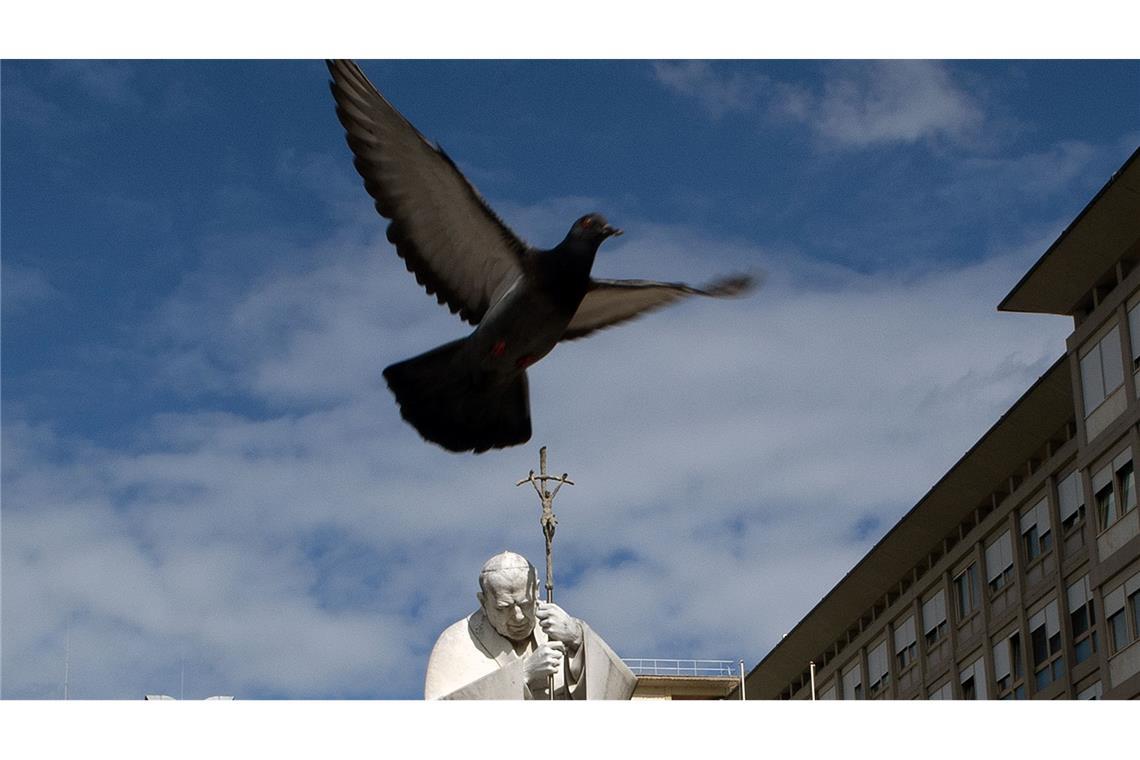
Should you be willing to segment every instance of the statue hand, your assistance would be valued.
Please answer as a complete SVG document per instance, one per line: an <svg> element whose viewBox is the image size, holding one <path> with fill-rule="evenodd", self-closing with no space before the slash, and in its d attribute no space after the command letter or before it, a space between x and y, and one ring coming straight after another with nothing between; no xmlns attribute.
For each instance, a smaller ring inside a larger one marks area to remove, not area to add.
<svg viewBox="0 0 1140 760"><path fill-rule="evenodd" d="M545 688L549 677L556 674L559 670L564 656L565 645L559 641L549 641L525 659L523 663L525 682L532 688Z"/></svg>
<svg viewBox="0 0 1140 760"><path fill-rule="evenodd" d="M553 603L537 601L535 614L540 626L551 640L565 643L568 656L573 657L581 645L582 639L582 630L578 621L570 616L560 607Z"/></svg>

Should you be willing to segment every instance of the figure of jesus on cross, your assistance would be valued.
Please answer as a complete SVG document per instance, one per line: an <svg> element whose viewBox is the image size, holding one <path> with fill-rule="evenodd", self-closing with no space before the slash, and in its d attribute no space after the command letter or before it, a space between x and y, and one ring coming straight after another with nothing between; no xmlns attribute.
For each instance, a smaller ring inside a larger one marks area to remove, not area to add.
<svg viewBox="0 0 1140 760"><path fill-rule="evenodd" d="M517 481L516 487L530 482L541 499L542 510L539 521L545 539L546 561L546 572L545 583L547 604L553 602L553 591L554 583L552 561L552 544L557 521L552 508L553 499L564 484L575 485L568 478L568 474L564 473L558 477L547 475L547 450L544 445L540 450L540 473L537 477L532 469L527 478ZM548 481L555 481L557 484L552 492L545 489Z"/></svg>

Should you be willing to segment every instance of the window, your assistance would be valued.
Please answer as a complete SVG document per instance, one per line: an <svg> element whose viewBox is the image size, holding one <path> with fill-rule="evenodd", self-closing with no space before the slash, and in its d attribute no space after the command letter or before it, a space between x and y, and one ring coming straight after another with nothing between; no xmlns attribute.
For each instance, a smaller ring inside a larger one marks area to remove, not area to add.
<svg viewBox="0 0 1140 760"><path fill-rule="evenodd" d="M1057 483L1060 518L1062 526L1062 535L1067 535L1083 522L1085 515L1084 493L1080 481L1078 472L1074 471Z"/></svg>
<svg viewBox="0 0 1140 760"><path fill-rule="evenodd" d="M894 628L894 641L899 674L904 671L917 661L917 651L915 627L915 616L911 616Z"/></svg>
<svg viewBox="0 0 1140 760"><path fill-rule="evenodd" d="M1102 695L1102 683L1098 681L1077 694L1077 700L1100 700Z"/></svg>
<svg viewBox="0 0 1140 760"><path fill-rule="evenodd" d="M860 670L860 664L858 659L842 673L843 691L842 698L845 700L859 700L863 699Z"/></svg>
<svg viewBox="0 0 1140 760"><path fill-rule="evenodd" d="M1095 498L1097 506L1098 520L1099 525L1102 530L1115 521L1117 516L1114 490L1111 482L1095 493Z"/></svg>
<svg viewBox="0 0 1140 760"><path fill-rule="evenodd" d="M1119 332L1119 327L1114 327L1079 360L1084 404L1084 413L1086 417L1090 414L1117 388L1123 383L1123 370Z"/></svg>
<svg viewBox="0 0 1140 760"><path fill-rule="evenodd" d="M988 583L991 594L995 593L1005 587L1011 582L1013 575L1013 562L1010 532L1007 530L1000 535L997 540L986 547L985 556Z"/></svg>
<svg viewBox="0 0 1140 760"><path fill-rule="evenodd" d="M1140 636L1140 573L1138 573L1104 597L1104 610L1109 636L1110 653L1115 654L1127 647Z"/></svg>
<svg viewBox="0 0 1140 760"><path fill-rule="evenodd" d="M1111 651L1115 653L1126 647L1131 641L1127 631L1127 623L1125 619L1123 606L1115 612L1111 612L1111 608L1105 608L1110 610L1106 620L1109 632L1111 647Z"/></svg>
<svg viewBox="0 0 1140 760"><path fill-rule="evenodd" d="M1098 524L1102 530L1116 520L1117 514L1115 492L1110 470L1106 468L1094 477L1094 501L1096 505Z"/></svg>
<svg viewBox="0 0 1140 760"><path fill-rule="evenodd" d="M944 637L947 631L945 600L944 591L939 590L936 594L923 603L922 614L926 644L928 649Z"/></svg>
<svg viewBox="0 0 1140 760"><path fill-rule="evenodd" d="M1113 460L1110 466L1103 468L1094 475L1092 481L1099 529L1104 530L1115 522L1119 517L1133 509L1136 505L1134 468L1130 449L1126 449Z"/></svg>
<svg viewBox="0 0 1140 760"><path fill-rule="evenodd" d="M960 681L962 688L962 700L987 700L986 689L986 683L983 659L979 657L975 662L960 671Z"/></svg>
<svg viewBox="0 0 1140 760"><path fill-rule="evenodd" d="M957 620L961 622L971 615L977 608L980 602L980 590L977 563L971 563L965 570L954 578L953 583L957 607Z"/></svg>
<svg viewBox="0 0 1140 760"><path fill-rule="evenodd" d="M1035 689L1040 690L1064 675L1064 662L1062 654L1061 638L1056 599L1031 617L1029 623L1031 647L1034 666L1035 682Z"/></svg>
<svg viewBox="0 0 1140 760"><path fill-rule="evenodd" d="M879 691L888 687L890 682L890 678L887 653L887 642L884 640L868 654L868 697L875 697Z"/></svg>
<svg viewBox="0 0 1140 760"><path fill-rule="evenodd" d="M1048 512L1047 501L1043 498L1035 505L1022 513L1020 521L1023 547L1027 564L1051 549L1052 541Z"/></svg>
<svg viewBox="0 0 1140 760"><path fill-rule="evenodd" d="M1116 471L1117 484L1121 494L1121 514L1127 513L1136 506L1136 502L1134 476L1134 470L1129 451L1129 460Z"/></svg>
<svg viewBox="0 0 1140 760"><path fill-rule="evenodd" d="M819 693L818 698L820 700L836 700L836 684L833 682L825 686L822 692Z"/></svg>
<svg viewBox="0 0 1140 760"><path fill-rule="evenodd" d="M931 691L928 697L929 700L952 700L952 695L951 684L947 682L937 689Z"/></svg>
<svg viewBox="0 0 1140 760"><path fill-rule="evenodd" d="M1131 615L1133 630L1133 639L1140 638L1140 591L1135 591L1128 596L1128 605Z"/></svg>
<svg viewBox="0 0 1140 760"><path fill-rule="evenodd" d="M1131 307L1128 312L1128 321L1129 325L1131 354L1133 366L1133 370L1140 369L1140 303Z"/></svg>
<svg viewBox="0 0 1140 760"><path fill-rule="evenodd" d="M1088 576L1085 575L1067 588L1067 597L1071 628L1074 645L1075 663L1080 664L1097 651L1097 633L1095 627L1095 611L1092 597L1089 591Z"/></svg>
<svg viewBox="0 0 1140 760"><path fill-rule="evenodd" d="M1025 699L1025 693L1020 638L1020 633L1015 631L1009 635L1001 638L993 648L996 690L998 699Z"/></svg>

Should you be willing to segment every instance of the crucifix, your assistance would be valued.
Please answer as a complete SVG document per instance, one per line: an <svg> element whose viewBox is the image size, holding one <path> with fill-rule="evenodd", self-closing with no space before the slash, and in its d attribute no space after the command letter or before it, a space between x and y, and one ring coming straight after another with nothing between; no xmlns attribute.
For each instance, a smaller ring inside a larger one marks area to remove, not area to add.
<svg viewBox="0 0 1140 760"><path fill-rule="evenodd" d="M574 485L568 478L568 474L564 473L559 477L547 475L547 450L544 445L540 450L540 473L536 476L534 470L530 471L528 477L518 481L516 487L530 482L540 497L542 508L540 523L545 540L546 558L546 576L545 580L546 602L553 603L553 590L554 584L552 564L552 543L557 521L552 509L552 502L563 484ZM553 491L547 490L547 481L553 481L557 483Z"/></svg>
<svg viewBox="0 0 1140 760"><path fill-rule="evenodd" d="M563 484L574 485L568 478L568 474L564 473L559 477L547 475L547 450L544 445L540 450L540 474L536 476L534 470L530 471L528 477L516 482L516 488L526 483L531 483L540 497L542 508L540 523L545 540L546 560L546 570L545 583L547 603L553 603L553 589L554 585L552 563L552 544L557 521L552 509L553 500ZM554 676L550 675L548 681L548 691L550 700L555 699L554 686ZM548 491L546 487L548 481L553 481L557 483L553 491Z"/></svg>

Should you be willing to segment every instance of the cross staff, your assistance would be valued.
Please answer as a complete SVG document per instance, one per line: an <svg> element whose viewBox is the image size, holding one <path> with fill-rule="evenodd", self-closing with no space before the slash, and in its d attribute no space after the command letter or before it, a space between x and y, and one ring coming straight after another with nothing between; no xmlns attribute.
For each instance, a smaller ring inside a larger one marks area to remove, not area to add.
<svg viewBox="0 0 1140 760"><path fill-rule="evenodd" d="M530 471L528 477L517 482L516 487L528 482L532 484L541 499L542 511L540 518L540 525L545 538L546 560L546 577L545 581L546 595L546 602L553 603L553 589L554 585L552 563L552 543L557 521L552 509L552 502L563 484L574 485L568 478L568 474L564 473L558 477L547 475L547 450L544 445L540 450L540 474L536 476L534 470ZM547 481L555 481L557 484L552 492L546 490Z"/></svg>
<svg viewBox="0 0 1140 760"><path fill-rule="evenodd" d="M563 473L559 478L547 474L546 446L540 449L540 474L536 477L534 471L530 471L528 477L517 482L516 487L528 482L533 485L541 500L542 508L540 523L545 540L546 558L546 574L545 583L547 604L553 602L552 542L557 521L552 509L553 500L563 484L574 485L568 478L568 473ZM553 674L548 677L549 699L555 699ZM552 480L558 483L553 492L545 490L546 482Z"/></svg>

